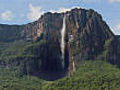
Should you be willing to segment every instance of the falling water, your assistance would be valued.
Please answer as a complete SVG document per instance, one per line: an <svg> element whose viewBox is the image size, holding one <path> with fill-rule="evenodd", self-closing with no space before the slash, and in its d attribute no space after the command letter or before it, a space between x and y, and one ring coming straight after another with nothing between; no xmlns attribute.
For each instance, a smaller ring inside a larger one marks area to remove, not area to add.
<svg viewBox="0 0 120 90"><path fill-rule="evenodd" d="M62 63L64 67L64 63L65 53L65 38L64 40L65 36L66 24L66 16L64 16L63 20L63 24L61 32L61 47L62 57L63 63Z"/></svg>
<svg viewBox="0 0 120 90"><path fill-rule="evenodd" d="M73 60L73 73L75 70L75 62Z"/></svg>

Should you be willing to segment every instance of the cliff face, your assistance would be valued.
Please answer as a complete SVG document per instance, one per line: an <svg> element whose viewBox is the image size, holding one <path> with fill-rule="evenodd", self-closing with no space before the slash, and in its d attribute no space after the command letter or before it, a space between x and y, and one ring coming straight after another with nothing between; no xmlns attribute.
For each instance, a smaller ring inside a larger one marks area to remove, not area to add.
<svg viewBox="0 0 120 90"><path fill-rule="evenodd" d="M30 73L34 74L39 76L41 72L44 75L40 77L47 79L43 76L45 75L46 72L46 75L51 73L51 77L53 77L51 80L64 76L68 70L70 73L68 74L70 74L74 71L75 67L75 66L79 61L86 60L94 60L98 59L107 61L120 67L120 60L119 62L120 54L119 52L120 48L119 42L120 43L116 37L111 31L108 26L102 19L101 15L96 12L95 11L90 9L91 10L79 9L75 8L65 13L50 13L50 12L43 15L38 21L24 25L19 26L17 25L13 26L7 25L0 25L0 31L2 35L0 37L0 42L4 42L23 41L33 41L34 43L38 43L42 41L44 41L42 43L38 44L33 47L32 45L23 52L22 55L33 55L33 57L29 59L21 58L20 58L21 56L18 57L22 60L20 61L21 63L24 59L23 66L23 72L27 72L26 66L26 62L29 63ZM65 26L66 24L65 35L65 52L64 67L63 65L61 56L62 56L61 48L60 43L61 45L61 33L63 22L63 17L66 16L66 21ZM59 73L55 76L59 76L54 78L54 74ZM6 35L8 35L8 38L5 38ZM22 64L20 63L19 63L18 66ZM50 78L47 78L48 79L50 80Z"/></svg>
<svg viewBox="0 0 120 90"><path fill-rule="evenodd" d="M101 54L102 51L104 51L104 46L106 41L112 38L115 38L114 34L111 31L105 22L103 21L101 16L96 12L95 12L92 10L86 11L88 10L76 10L78 9L74 10L70 13L68 18L67 21L67 29L70 35L72 35L73 39L71 42L71 48L73 48L73 52L74 56L79 57L81 59L94 59L98 56L97 55ZM70 37L69 35L68 37Z"/></svg>

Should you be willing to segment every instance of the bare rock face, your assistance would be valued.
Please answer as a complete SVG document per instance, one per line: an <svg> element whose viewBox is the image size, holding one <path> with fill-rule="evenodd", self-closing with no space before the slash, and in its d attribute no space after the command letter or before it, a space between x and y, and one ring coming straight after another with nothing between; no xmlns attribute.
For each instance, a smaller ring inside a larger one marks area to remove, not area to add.
<svg viewBox="0 0 120 90"><path fill-rule="evenodd" d="M67 20L68 24L67 25L67 29L70 35L74 38L71 42L71 48L73 48L73 53L75 56L80 58L81 59L95 59L97 56L98 55L104 50L104 45L107 39L108 40L115 37L114 36L114 35L109 28L105 22L103 21L101 16L96 12L92 10L82 10L74 9L69 15L68 19Z"/></svg>
<svg viewBox="0 0 120 90"><path fill-rule="evenodd" d="M36 57L32 58L34 62L37 62L32 66L31 67L36 70L30 71L34 74L38 75L38 76L43 74L42 78L50 80L52 80L56 79L65 75L67 71L73 72L75 70L68 70L70 69L74 69L74 62L76 65L79 60L96 60L98 59L107 61L120 67L120 60L119 62L120 55L120 51L119 53L120 47L120 43L118 39L111 31L107 24L103 20L100 14L99 14L93 10L89 9L91 10L79 9L75 8L65 13L49 13L51 12L46 13L38 20L34 22L27 24L19 26L17 25L12 26L8 25L0 25L0 42L5 42L22 41L39 42L42 40L46 42L35 49L30 49L32 54ZM61 31L63 23L63 17L66 16L66 23L65 44L65 57L64 64L65 62L65 67L63 67L61 57L61 46L60 48L61 40ZM46 76L47 77L43 76L48 74L48 72L51 76L50 77ZM39 60L41 60L41 64L39 66ZM8 35L8 38L5 38L6 35ZM54 77L54 75L58 76L59 77Z"/></svg>

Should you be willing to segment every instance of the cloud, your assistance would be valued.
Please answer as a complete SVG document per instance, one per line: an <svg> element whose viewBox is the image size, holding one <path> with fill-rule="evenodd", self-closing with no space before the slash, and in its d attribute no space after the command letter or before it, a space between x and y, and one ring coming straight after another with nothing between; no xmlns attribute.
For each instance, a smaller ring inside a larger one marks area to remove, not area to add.
<svg viewBox="0 0 120 90"><path fill-rule="evenodd" d="M70 11L70 9L66 8L60 8L57 10L50 10L50 12L54 13L58 12L57 13L67 12L65 11Z"/></svg>
<svg viewBox="0 0 120 90"><path fill-rule="evenodd" d="M120 0L109 0L109 2L113 3L114 2L120 2Z"/></svg>
<svg viewBox="0 0 120 90"><path fill-rule="evenodd" d="M11 21L12 20L14 16L12 12L10 11L6 11L2 13L1 16L2 19L7 21Z"/></svg>
<svg viewBox="0 0 120 90"><path fill-rule="evenodd" d="M120 24L117 24L113 29L113 31L116 33L114 34L120 35Z"/></svg>
<svg viewBox="0 0 120 90"><path fill-rule="evenodd" d="M40 18L42 14L43 15L45 13L42 9L42 7L38 6L34 6L31 4L29 4L29 7L30 11L27 16L28 19L32 21L34 21ZM60 8L57 10L49 10L50 12L55 13L55 12L60 13L64 12L69 11L74 8L81 8L79 7L73 7L71 8Z"/></svg>
<svg viewBox="0 0 120 90"><path fill-rule="evenodd" d="M69 11L74 8L81 8L79 7L74 7L70 8L60 8L57 10L50 10L50 12L55 13L55 12L59 13L63 13L64 12Z"/></svg>
<svg viewBox="0 0 120 90"><path fill-rule="evenodd" d="M34 6L31 4L29 4L29 7L30 11L27 16L28 19L32 21L34 21L40 18L41 16L44 12L43 10L42 12L42 7L38 6Z"/></svg>
<svg viewBox="0 0 120 90"><path fill-rule="evenodd" d="M117 24L116 27L117 30L120 30L120 24Z"/></svg>

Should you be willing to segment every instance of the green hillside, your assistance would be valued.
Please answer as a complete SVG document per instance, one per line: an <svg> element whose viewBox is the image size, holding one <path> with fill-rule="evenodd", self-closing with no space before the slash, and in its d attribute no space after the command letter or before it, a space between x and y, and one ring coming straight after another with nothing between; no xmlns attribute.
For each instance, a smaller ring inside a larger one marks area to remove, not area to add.
<svg viewBox="0 0 120 90"><path fill-rule="evenodd" d="M116 35L112 32L107 24L103 19L101 15L95 11L91 9L88 10L80 8L75 8L63 13L54 13L48 12L41 16L37 21L22 25L12 25L0 24L0 90L120 90L120 50L120 36Z"/></svg>
<svg viewBox="0 0 120 90"><path fill-rule="evenodd" d="M16 73L17 73L15 69L16 68L11 68L1 69L0 76L1 80L0 81L0 89L11 90L119 90L120 88L120 70L114 66L111 65L105 62L101 61L84 61L80 63L79 64L79 68L76 68L76 72L71 76L69 77L65 77L61 79L54 81L48 81L42 80L36 77L27 75L27 76L20 77L16 76L15 72Z"/></svg>

